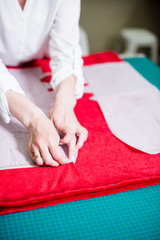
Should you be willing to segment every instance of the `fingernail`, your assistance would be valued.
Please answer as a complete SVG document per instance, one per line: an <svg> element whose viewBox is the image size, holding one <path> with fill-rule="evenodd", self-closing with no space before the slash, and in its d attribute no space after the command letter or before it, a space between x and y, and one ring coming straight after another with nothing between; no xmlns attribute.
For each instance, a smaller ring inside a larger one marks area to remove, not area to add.
<svg viewBox="0 0 160 240"><path fill-rule="evenodd" d="M40 166L43 165L43 161L40 157L38 160L37 158L36 164Z"/></svg>
<svg viewBox="0 0 160 240"><path fill-rule="evenodd" d="M55 161L51 161L53 162L49 165L51 166L58 167L60 164L54 160Z"/></svg>
<svg viewBox="0 0 160 240"><path fill-rule="evenodd" d="M57 166L61 165L57 162L54 164Z"/></svg>
<svg viewBox="0 0 160 240"><path fill-rule="evenodd" d="M73 161L69 159L68 160L67 158L66 163L71 163Z"/></svg>
<svg viewBox="0 0 160 240"><path fill-rule="evenodd" d="M75 156L71 156L73 157L71 158L73 163L77 162L76 161L76 160Z"/></svg>

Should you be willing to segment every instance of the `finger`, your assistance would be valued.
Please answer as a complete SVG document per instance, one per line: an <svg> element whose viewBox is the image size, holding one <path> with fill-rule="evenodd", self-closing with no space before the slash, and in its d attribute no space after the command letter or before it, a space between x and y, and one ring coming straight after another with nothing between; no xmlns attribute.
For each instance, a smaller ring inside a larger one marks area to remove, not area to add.
<svg viewBox="0 0 160 240"><path fill-rule="evenodd" d="M76 159L75 157L76 157L75 147L76 145L76 137L74 134L74 136L68 144L69 152L69 159L75 163Z"/></svg>
<svg viewBox="0 0 160 240"><path fill-rule="evenodd" d="M29 152L30 152L30 155L32 159L36 164L40 166L43 165L43 161L41 157L41 154L39 148L33 145L32 145Z"/></svg>
<svg viewBox="0 0 160 240"><path fill-rule="evenodd" d="M68 159L67 158L61 151L59 147L57 147L51 146L53 147L49 147L50 152L52 156L58 163L62 165L68 163L72 162Z"/></svg>
<svg viewBox="0 0 160 240"><path fill-rule="evenodd" d="M71 129L67 128L67 130L66 128L64 132L63 130L64 136L60 141L60 143L67 144L69 143L74 136L75 134Z"/></svg>
<svg viewBox="0 0 160 240"><path fill-rule="evenodd" d="M66 130L65 128L65 135L60 141L60 143L63 143L68 145L69 153L69 157L70 161L75 162L75 154L76 156L75 152L76 138L75 134L71 129L67 128Z"/></svg>
<svg viewBox="0 0 160 240"><path fill-rule="evenodd" d="M78 138L76 145L76 148L79 149L83 146L84 142L87 140L88 134L88 132L85 128L84 130L76 133L76 134Z"/></svg>
<svg viewBox="0 0 160 240"><path fill-rule="evenodd" d="M79 134L75 134L78 136L78 139L76 144L76 148L79 149L83 146L84 142L84 137L82 133L77 133Z"/></svg>
<svg viewBox="0 0 160 240"><path fill-rule="evenodd" d="M47 146L45 146L45 148L44 146L42 150L41 148L41 153L43 161L46 165L55 167L59 166L59 164L52 156L52 155L49 150Z"/></svg>

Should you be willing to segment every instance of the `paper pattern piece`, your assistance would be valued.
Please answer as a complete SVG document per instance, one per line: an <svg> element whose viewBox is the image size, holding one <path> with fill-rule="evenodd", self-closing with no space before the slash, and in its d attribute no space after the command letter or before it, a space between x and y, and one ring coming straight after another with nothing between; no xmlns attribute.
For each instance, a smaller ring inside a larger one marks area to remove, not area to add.
<svg viewBox="0 0 160 240"><path fill-rule="evenodd" d="M132 66L125 62L121 62L117 63L107 63L84 67L84 72L86 80L89 84L91 90L94 94L94 97L98 102L110 129L115 136L130 146L144 152L152 154L160 153L160 91L141 76Z"/></svg>
<svg viewBox="0 0 160 240"><path fill-rule="evenodd" d="M5 124L1 118L0 121L0 140L1 144L0 151L1 153L0 170L16 168L37 167L37 166L31 159L28 152L28 132L18 120L12 117L10 124ZM15 76L25 93L27 97L43 110L47 115L53 103L53 92L49 92L50 84L48 83L42 83L40 80L44 75L41 70L42 69L38 68L11 69L9 70L11 74ZM63 153L67 155L67 145L62 145L64 146L59 146Z"/></svg>

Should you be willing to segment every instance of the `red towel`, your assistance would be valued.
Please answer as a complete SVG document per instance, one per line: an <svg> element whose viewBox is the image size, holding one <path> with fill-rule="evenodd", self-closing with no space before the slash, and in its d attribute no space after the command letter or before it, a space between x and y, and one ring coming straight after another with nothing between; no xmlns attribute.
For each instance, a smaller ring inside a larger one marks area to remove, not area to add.
<svg viewBox="0 0 160 240"><path fill-rule="evenodd" d="M0 170L0 215L13 212L29 210L33 209L76 200L80 200L119 192L143 187L158 184L160 183L160 154L152 155L146 154L135 150L123 143L114 136L109 129L100 109L97 102L89 99L92 94L84 94L83 98L77 101L75 112L81 124L87 128L89 132L88 140L80 151L76 164L71 163L57 168L47 167L39 167L20 169ZM88 64L94 64L103 62L122 61L115 53L105 52L106 53L94 54L84 58L84 63ZM39 60L37 65L34 61L35 66L41 65L44 71L49 71L48 60Z"/></svg>

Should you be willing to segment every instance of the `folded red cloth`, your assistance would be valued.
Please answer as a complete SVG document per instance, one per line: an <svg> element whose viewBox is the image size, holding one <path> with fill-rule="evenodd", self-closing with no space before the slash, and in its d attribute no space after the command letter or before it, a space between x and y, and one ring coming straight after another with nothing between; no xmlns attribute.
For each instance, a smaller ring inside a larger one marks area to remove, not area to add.
<svg viewBox="0 0 160 240"><path fill-rule="evenodd" d="M109 129L97 102L89 99L92 94L84 94L83 98L78 100L75 110L75 112L81 124L87 128L89 132L88 140L80 151L76 164L71 163L57 168L49 167L39 167L20 169L0 170L0 214L13 213L13 212L29 210L37 208L76 200L80 200L105 195L152 185L160 184L160 154L151 155L140 152L128 146L116 138ZM84 58L84 62L93 64L103 62L122 61L115 53L109 52L95 54ZM43 61L41 61L41 67L43 65ZM47 72L49 67L46 67Z"/></svg>

